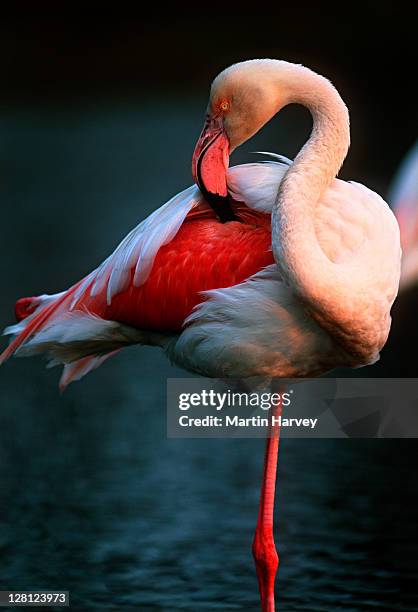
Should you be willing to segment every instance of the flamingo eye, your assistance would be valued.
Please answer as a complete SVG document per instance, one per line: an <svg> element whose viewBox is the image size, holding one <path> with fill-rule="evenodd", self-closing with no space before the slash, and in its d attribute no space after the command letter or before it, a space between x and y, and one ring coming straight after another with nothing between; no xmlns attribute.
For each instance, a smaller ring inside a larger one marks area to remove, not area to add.
<svg viewBox="0 0 418 612"><path fill-rule="evenodd" d="M220 103L220 109L224 112L228 111L230 108L230 104L229 102L225 100Z"/></svg>

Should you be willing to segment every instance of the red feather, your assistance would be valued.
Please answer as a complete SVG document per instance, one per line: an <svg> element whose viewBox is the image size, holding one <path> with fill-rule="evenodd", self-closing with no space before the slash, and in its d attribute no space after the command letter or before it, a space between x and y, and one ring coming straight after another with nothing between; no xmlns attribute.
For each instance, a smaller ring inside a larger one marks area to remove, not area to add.
<svg viewBox="0 0 418 612"><path fill-rule="evenodd" d="M195 306L202 301L201 291L235 285L245 280L266 266L274 263L271 246L270 216L252 212L249 216L253 223L233 222L222 224L212 218L205 218L205 213L197 211L189 216L172 241L168 244L160 248L147 281L139 287L134 287L131 281L129 288L113 297L110 305L106 304L105 290L100 294L91 298L88 287L85 293L75 305L75 309L84 309L105 319L119 321L145 330L170 331L180 331L185 320Z"/></svg>

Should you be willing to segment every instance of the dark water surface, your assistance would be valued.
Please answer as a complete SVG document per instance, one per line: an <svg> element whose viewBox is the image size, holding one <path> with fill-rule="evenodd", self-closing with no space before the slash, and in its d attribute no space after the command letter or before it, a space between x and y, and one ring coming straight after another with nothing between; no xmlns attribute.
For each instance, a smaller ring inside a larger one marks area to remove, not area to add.
<svg viewBox="0 0 418 612"><path fill-rule="evenodd" d="M258 610L257 586L250 548L256 520L263 453L263 440L167 440L165 429L165 378L180 375L157 350L132 347L60 396L57 390L58 371L45 371L40 360L13 360L0 371L0 589L69 589L72 607L76 611L191 610ZM1 121L1 185L2 217L1 240L1 322L11 322L10 306L18 296L60 290L97 265L133 224L188 183L190 155L199 126L203 101L184 100L169 112L146 102L140 109L91 107L83 111L24 113L4 111ZM280 458L275 536L281 557L277 589L279 611L418 611L417 478L417 441L375 440L282 440ZM292 154L287 133L274 131L285 140L281 152ZM267 139L253 145L253 149L274 147Z"/></svg>

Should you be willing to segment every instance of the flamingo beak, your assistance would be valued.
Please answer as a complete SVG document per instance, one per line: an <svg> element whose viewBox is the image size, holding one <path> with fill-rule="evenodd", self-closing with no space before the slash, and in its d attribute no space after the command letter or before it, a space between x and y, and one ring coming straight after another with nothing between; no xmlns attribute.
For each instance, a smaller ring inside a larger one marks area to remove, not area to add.
<svg viewBox="0 0 418 612"><path fill-rule="evenodd" d="M229 140L224 127L222 116L208 116L202 131L195 147L192 160L192 174L195 181L204 195L209 196L226 197L228 193L227 188L227 177L226 175L229 162Z"/></svg>

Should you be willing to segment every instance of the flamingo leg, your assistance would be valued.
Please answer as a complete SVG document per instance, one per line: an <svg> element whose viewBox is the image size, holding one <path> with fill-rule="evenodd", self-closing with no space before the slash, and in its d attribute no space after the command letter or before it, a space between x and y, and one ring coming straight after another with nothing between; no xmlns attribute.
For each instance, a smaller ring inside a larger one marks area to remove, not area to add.
<svg viewBox="0 0 418 612"><path fill-rule="evenodd" d="M253 551L258 579L262 612L275 612L275 600L274 591L276 574L279 563L279 559L274 540L273 531L273 521L278 453L280 433L280 426L276 424L271 424L266 444L263 478L257 525L253 542ZM281 416L281 406L272 407L271 417Z"/></svg>

